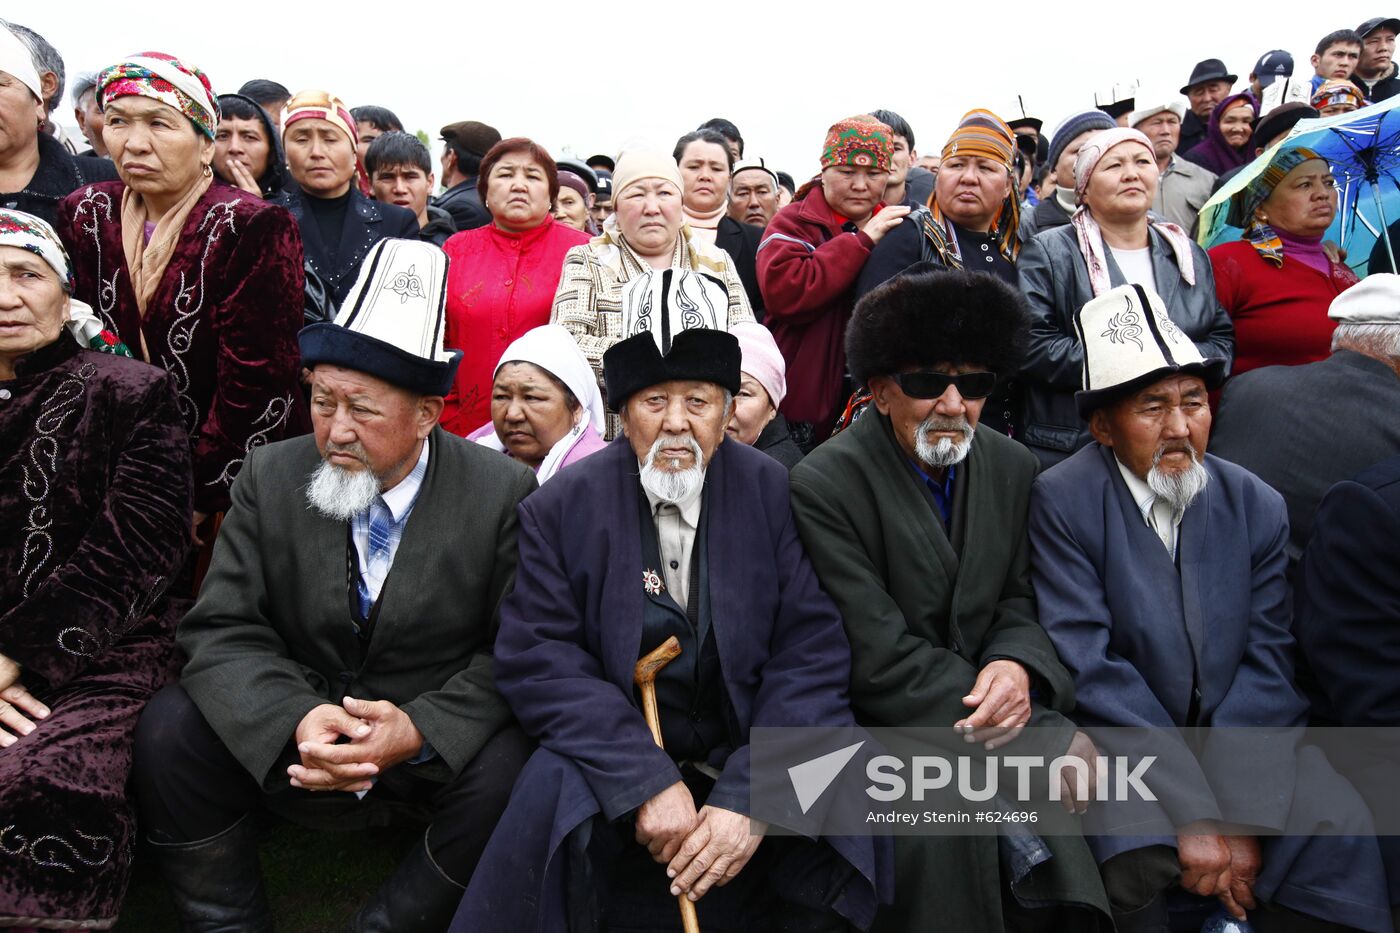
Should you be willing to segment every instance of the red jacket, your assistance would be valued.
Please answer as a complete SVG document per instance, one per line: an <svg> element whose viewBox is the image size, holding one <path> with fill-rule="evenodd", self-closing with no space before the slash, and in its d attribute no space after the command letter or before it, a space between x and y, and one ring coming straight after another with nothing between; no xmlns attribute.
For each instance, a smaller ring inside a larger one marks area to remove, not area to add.
<svg viewBox="0 0 1400 933"><path fill-rule="evenodd" d="M1276 268L1265 261L1248 241L1240 240L1222 244L1209 250L1219 301L1233 320L1236 349L1232 375L1269 365L1302 365L1329 357L1332 333L1336 325L1326 314L1333 299L1359 280L1347 266L1332 263L1330 276L1286 256L1282 266Z"/></svg>
<svg viewBox="0 0 1400 933"><path fill-rule="evenodd" d="M463 351L453 390L447 398L441 422L445 429L464 437L490 420L490 392L496 368L503 353L513 341L531 329L548 323L553 299L560 279L564 257L571 247L589 242L587 234L559 224L547 216L541 225L519 234L506 233L493 224L455 234L443 244L449 260L444 347Z"/></svg>
<svg viewBox="0 0 1400 933"><path fill-rule="evenodd" d="M864 232L843 232L819 185L804 198L781 209L767 225L757 256L758 283L767 309L764 324L770 328L786 362L787 394L780 411L790 420L815 424L817 440L826 438L837 412L845 366L844 333L855 302L853 286L875 243Z"/></svg>

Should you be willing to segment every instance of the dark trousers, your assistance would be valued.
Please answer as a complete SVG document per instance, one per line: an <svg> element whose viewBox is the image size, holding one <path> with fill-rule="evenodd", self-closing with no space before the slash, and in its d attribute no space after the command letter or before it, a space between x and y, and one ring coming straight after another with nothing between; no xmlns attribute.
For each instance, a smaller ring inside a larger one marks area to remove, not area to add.
<svg viewBox="0 0 1400 933"><path fill-rule="evenodd" d="M422 770L403 763L382 773L373 789L362 800L347 792L314 792L291 787L284 770L299 759L292 741L271 771L278 789L269 792L262 788L225 747L183 688L173 684L153 696L136 728L134 780L142 823L149 839L160 844L190 843L215 837L260 806L301 824L319 828L356 828L404 822L428 825L426 846L442 873L465 887L508 800L513 785L531 750L529 741L515 725L495 735L459 774L442 782L422 775Z"/></svg>
<svg viewBox="0 0 1400 933"><path fill-rule="evenodd" d="M1118 928L1126 933L1172 930L1172 912L1168 910L1168 894L1174 890L1185 898L1200 901L1206 914L1213 912L1216 907L1212 900L1183 894L1176 886L1180 872L1176 849L1166 845L1156 845L1121 853L1102 863L1101 872ZM1354 928L1301 914L1280 906L1261 904L1257 909L1248 911L1248 918L1257 933L1346 933ZM1190 929L1200 929L1200 919L1193 916Z"/></svg>

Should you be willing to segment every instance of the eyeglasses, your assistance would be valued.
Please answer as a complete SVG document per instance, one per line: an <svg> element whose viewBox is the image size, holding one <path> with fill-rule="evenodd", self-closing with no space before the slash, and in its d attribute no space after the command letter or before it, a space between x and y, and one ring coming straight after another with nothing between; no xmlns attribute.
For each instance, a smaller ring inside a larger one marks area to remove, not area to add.
<svg viewBox="0 0 1400 933"><path fill-rule="evenodd" d="M955 375L932 371L916 371L906 373L894 374L892 378L908 396L921 399L935 399L941 397L950 385L956 387L963 398L972 400L986 398L995 390L997 379L996 373L985 371L968 372Z"/></svg>

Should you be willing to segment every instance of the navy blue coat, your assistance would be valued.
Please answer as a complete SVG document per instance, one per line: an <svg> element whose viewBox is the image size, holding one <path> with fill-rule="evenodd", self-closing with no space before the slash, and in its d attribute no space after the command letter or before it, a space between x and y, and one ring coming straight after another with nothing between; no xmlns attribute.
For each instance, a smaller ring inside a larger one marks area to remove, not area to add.
<svg viewBox="0 0 1400 933"><path fill-rule="evenodd" d="M1263 899L1370 931L1391 929L1383 874L1367 811L1353 788L1332 771L1318 750L1304 747L1282 754L1272 745L1264 768L1245 734L1218 727L1293 727L1306 721L1306 702L1294 684L1294 644L1289 628L1286 573L1287 515L1282 497L1251 473L1211 455L1204 457L1210 483L1184 515L1179 531L1177 564L1145 522L1109 449L1093 442L1038 478L1032 492L1030 519L1033 579L1042 624L1074 678L1077 703L1072 717L1083 726L1156 727L1168 730L1187 725L1195 695L1196 725L1217 727L1193 755L1173 730L1159 733L1155 803L1094 803L1086 819L1086 831L1109 833L1090 840L1099 861L1149 843L1175 844L1175 828L1200 819L1228 819L1291 835L1263 840L1264 867L1255 890ZM1358 837L1302 835L1324 820L1357 832Z"/></svg>
<svg viewBox="0 0 1400 933"><path fill-rule="evenodd" d="M560 847L571 832L596 815L619 820L681 777L668 755L656 746L634 697L633 674L642 635L644 599L636 456L624 437L559 475L520 506L520 560L514 592L503 603L496 647L497 685L527 732L541 744L524 769L455 918L453 931L522 933L566 931L566 870ZM766 454L728 440L717 448L707 471L709 599L725 689L742 740L754 726L854 724L849 704L850 650L839 615L818 582L797 535L789 504L787 471ZM881 883L890 888L888 839L841 837L827 840L857 871L834 907L863 928L872 920ZM750 747L743 743L724 761L711 800L748 800Z"/></svg>

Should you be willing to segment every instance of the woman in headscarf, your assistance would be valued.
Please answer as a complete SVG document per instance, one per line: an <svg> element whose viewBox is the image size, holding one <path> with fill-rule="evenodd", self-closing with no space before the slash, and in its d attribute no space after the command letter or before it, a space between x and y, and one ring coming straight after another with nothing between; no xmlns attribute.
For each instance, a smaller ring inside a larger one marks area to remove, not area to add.
<svg viewBox="0 0 1400 933"><path fill-rule="evenodd" d="M1205 139L1183 154L1183 158L1203 167L1217 175L1221 175L1245 164L1253 159L1253 125L1258 116L1258 103L1252 94L1248 91L1226 97L1214 109L1209 119Z"/></svg>
<svg viewBox="0 0 1400 933"><path fill-rule="evenodd" d="M1320 117L1328 117L1355 111L1366 105L1365 99L1359 87L1349 80L1326 80L1319 85L1309 101Z"/></svg>
<svg viewBox="0 0 1400 933"><path fill-rule="evenodd" d="M173 632L188 602L165 596L189 549L190 453L170 373L133 361L87 306L71 297L73 282L69 259L53 230L39 217L0 209L0 789L0 926L106 930L115 923L126 887L135 839L134 816L126 795L134 726L147 700L173 673Z"/></svg>
<svg viewBox="0 0 1400 933"><path fill-rule="evenodd" d="M571 171L560 169L558 173L559 189L554 201L552 215L557 222L595 237L600 231L592 216L594 197L585 179Z"/></svg>
<svg viewBox="0 0 1400 933"><path fill-rule="evenodd" d="M74 261L78 297L94 307L101 319L140 359L170 371L193 456L194 485L192 522L197 534L212 541L212 527L198 532L204 520L228 508L230 488L248 454L259 445L306 432L310 423L300 386L297 335L303 321L302 246L295 222L285 210L215 180L211 169L219 114L208 80L200 70L169 55L150 51L103 70L96 85L105 116L103 136L122 179L76 190L61 203L58 230Z"/></svg>
<svg viewBox="0 0 1400 933"><path fill-rule="evenodd" d="M38 216L50 224L55 223L58 202L69 193L87 184L117 178L111 159L71 155L60 142L41 128L47 117L40 76L30 50L20 38L0 22L0 204Z"/></svg>
<svg viewBox="0 0 1400 933"><path fill-rule="evenodd" d="M740 390L734 398L733 416L725 430L731 439L764 452L790 470L803 458L803 452L791 438L786 420L777 410L786 394L785 361L769 330L759 323L740 322L729 331L738 339L742 355Z"/></svg>
<svg viewBox="0 0 1400 933"><path fill-rule="evenodd" d="M1335 323L1327 314L1334 297L1358 282L1357 276L1325 251L1322 238L1338 211L1338 194L1329 164L1309 148L1283 146L1263 172L1231 199L1228 222L1245 230L1243 239L1218 245L1209 251L1219 300L1234 322L1236 346L1235 374L1266 365L1299 365L1328 357Z"/></svg>
<svg viewBox="0 0 1400 933"><path fill-rule="evenodd" d="M602 436L606 425L601 395L590 367L570 333L558 325L543 325L524 334L506 349L494 373L490 408L492 420L471 433L467 438L507 454L533 469L541 485L557 472L606 446Z"/></svg>
<svg viewBox="0 0 1400 933"><path fill-rule="evenodd" d="M573 334L602 387L602 355L614 342L650 327L660 336L665 328L677 330L697 324L726 330L737 322L754 318L738 272L725 252L693 239L682 218L683 183L676 161L664 153L634 149L621 156L614 176L613 215L605 222L603 234L567 251L550 318ZM607 438L616 435L617 417L610 415ZM693 316L681 311L682 305L696 308Z"/></svg>
<svg viewBox="0 0 1400 933"><path fill-rule="evenodd" d="M517 137L496 142L482 159L476 186L492 221L484 226L454 234L443 247L450 260L444 346L464 352L452 393L447 397L441 421L445 429L464 436L490 417L493 375L504 349L527 332L549 321L552 303L567 251L589 240L586 234L557 222L550 212L559 190L556 164L545 149L528 138Z"/></svg>
<svg viewBox="0 0 1400 933"><path fill-rule="evenodd" d="M1233 359L1234 339L1230 318L1217 298L1210 258L1178 225L1154 220L1148 215L1158 183L1158 169L1150 140L1134 128L1103 130L1083 144L1075 162L1075 185L1080 204L1069 225L1041 233L1023 248L1017 268L1021 290L1029 302L1032 318L1029 352L1021 374L1025 387L1025 425L1021 438L1048 468L1087 443L1090 437L1074 403L1074 393L1082 388L1083 348L1075 328L1076 314L1088 300L1123 284L1139 284L1161 295L1171 320L1197 345L1203 356ZM1122 340L1138 340L1145 322L1123 319Z"/></svg>
<svg viewBox="0 0 1400 933"><path fill-rule="evenodd" d="M1014 134L1000 118L983 109L967 112L943 148L933 195L927 208L889 232L872 251L855 288L859 297L920 261L930 261L951 268L990 273L1013 285L1021 244L1018 233L1020 221L1019 194L1015 162L1016 144Z"/></svg>
<svg viewBox="0 0 1400 933"><path fill-rule="evenodd" d="M420 233L417 218L410 209L369 199L359 188L356 123L341 100L325 91L305 90L292 96L282 114L282 140L292 180L275 201L288 209L299 224L307 265L326 286L336 307L343 302L357 276L361 262L376 243L385 238L416 239Z"/></svg>
<svg viewBox="0 0 1400 933"><path fill-rule="evenodd" d="M264 109L250 98L237 94L222 94L216 99L221 113L215 139L215 155L212 166L216 176L225 183L264 198L275 197L287 183L286 161L276 127Z"/></svg>

